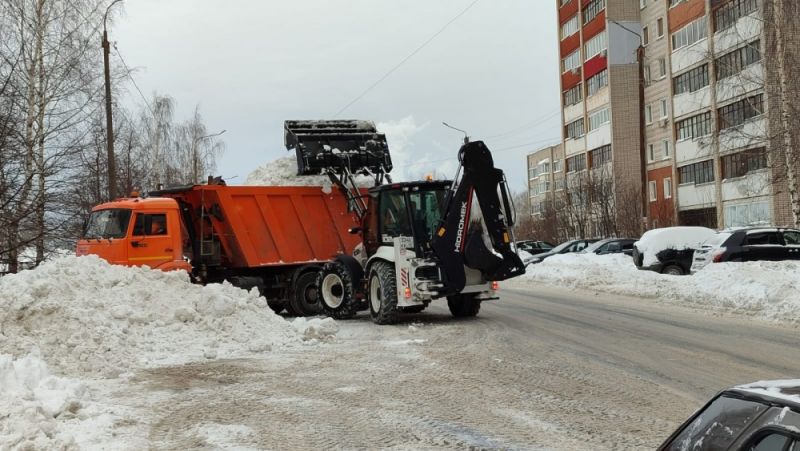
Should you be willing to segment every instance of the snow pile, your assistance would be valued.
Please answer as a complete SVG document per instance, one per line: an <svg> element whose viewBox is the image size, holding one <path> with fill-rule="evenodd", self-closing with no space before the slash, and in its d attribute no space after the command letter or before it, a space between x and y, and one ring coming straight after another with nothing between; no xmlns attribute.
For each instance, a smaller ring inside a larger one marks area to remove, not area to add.
<svg viewBox="0 0 800 451"><path fill-rule="evenodd" d="M320 186L325 193L330 193L332 190L332 183L327 175L297 175L297 161L295 156L277 159L258 168L249 174L246 180L246 185L255 186ZM361 187L369 187L375 184L373 178L362 176L356 176L356 184Z"/></svg>
<svg viewBox="0 0 800 451"><path fill-rule="evenodd" d="M650 266L658 262L656 255L660 252L667 249L683 250L684 249L697 249L701 247L702 243L716 234L714 230L703 227L670 227L651 230L642 235L641 239L634 244L638 252L644 256L643 262L643 266Z"/></svg>
<svg viewBox="0 0 800 451"><path fill-rule="evenodd" d="M330 341L339 332L339 327L335 320L331 318L296 318L292 324L305 341Z"/></svg>
<svg viewBox="0 0 800 451"><path fill-rule="evenodd" d="M74 438L67 432L69 428L64 426L64 422L85 414L81 411L87 397L87 388L80 382L51 375L46 364L35 353L16 360L11 356L0 354L0 449L67 449L76 446Z"/></svg>
<svg viewBox="0 0 800 451"><path fill-rule="evenodd" d="M630 257L619 254L599 256L592 254L573 254L555 255L536 265L528 266L526 275L513 280L518 284L540 283L635 296L656 298L666 302L683 302L747 313L770 319L795 323L800 322L800 269L800 263L793 261L775 262L715 263L691 276L671 276L636 269Z"/></svg>
<svg viewBox="0 0 800 451"><path fill-rule="evenodd" d="M250 293L227 284L192 285L184 272L167 273L147 268L131 268L111 265L96 256L62 258L42 265L38 269L0 278L0 353L23 355L35 348L40 349L44 360L63 374L116 376L139 367L182 363L206 358L231 357L268 351L274 346L300 342L303 336L288 322L273 313L254 288Z"/></svg>

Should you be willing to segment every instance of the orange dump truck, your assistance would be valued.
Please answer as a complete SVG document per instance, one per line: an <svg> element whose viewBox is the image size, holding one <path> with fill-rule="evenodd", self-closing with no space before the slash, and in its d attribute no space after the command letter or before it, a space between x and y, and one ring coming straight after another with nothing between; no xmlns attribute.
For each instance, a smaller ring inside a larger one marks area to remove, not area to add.
<svg viewBox="0 0 800 451"><path fill-rule="evenodd" d="M346 198L337 190L324 190L320 187L291 186L227 186L223 183L174 188L151 193L153 197L121 199L94 207L84 230L84 236L77 244L77 255L95 254L115 264L134 266L145 265L156 269L169 270L183 269L189 272L195 281L206 283L227 281L245 289L258 288L276 312L285 309L297 314L315 314L320 311L315 280L322 265L334 259L337 255L351 253L359 241L359 237L348 232L350 228L358 226L356 217L348 211Z"/></svg>

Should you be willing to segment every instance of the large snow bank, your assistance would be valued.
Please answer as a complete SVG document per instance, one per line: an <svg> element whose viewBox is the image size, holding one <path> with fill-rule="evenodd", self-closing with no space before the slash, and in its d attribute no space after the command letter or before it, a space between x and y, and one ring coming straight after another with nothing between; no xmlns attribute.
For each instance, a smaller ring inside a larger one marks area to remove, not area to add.
<svg viewBox="0 0 800 451"><path fill-rule="evenodd" d="M44 360L63 374L114 376L142 366L179 363L206 358L230 357L268 351L273 346L302 341L303 333L273 312L255 290L248 292L226 284L192 285L184 272L167 273L146 268L131 268L111 265L96 256L67 257L43 264L37 269L0 278L0 353L23 355L35 348L40 349Z"/></svg>
<svg viewBox="0 0 800 451"><path fill-rule="evenodd" d="M564 254L551 257L536 265L528 266L526 275L514 280L516 284L540 283L643 297L655 298L665 302L682 302L748 313L775 320L796 323L800 322L800 269L800 263L792 261L778 262L716 263L690 276L671 276L636 269L630 257L623 255Z"/></svg>
<svg viewBox="0 0 800 451"><path fill-rule="evenodd" d="M277 159L258 168L249 174L246 181L246 185L257 186L320 186L325 193L330 193L332 188L332 183L327 175L297 175L297 161L295 156ZM363 176L356 176L356 184L362 187L371 187L375 182L372 178Z"/></svg>
<svg viewBox="0 0 800 451"><path fill-rule="evenodd" d="M702 243L716 234L714 230L703 227L670 227L666 228L656 229L645 232L640 239L634 245L640 254L644 255L643 262L643 266L648 266L658 263L657 254L666 249L673 249L677 250L690 249L696 249L701 247Z"/></svg>

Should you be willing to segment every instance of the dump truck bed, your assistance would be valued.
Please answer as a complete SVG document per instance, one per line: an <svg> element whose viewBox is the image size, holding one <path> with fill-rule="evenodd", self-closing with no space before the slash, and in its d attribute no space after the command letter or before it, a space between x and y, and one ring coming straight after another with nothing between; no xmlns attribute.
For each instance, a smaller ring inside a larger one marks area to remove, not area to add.
<svg viewBox="0 0 800 451"><path fill-rule="evenodd" d="M210 256L218 242L220 265L232 268L255 268L282 265L294 265L328 261L342 253L351 253L359 241L359 236L348 233L348 229L358 225L355 216L348 212L345 198L339 191L317 187L197 185L183 189L161 191L159 196L176 198L184 209L184 220L191 223L190 232L198 242L201 255ZM201 205L204 216L207 220L201 220Z"/></svg>

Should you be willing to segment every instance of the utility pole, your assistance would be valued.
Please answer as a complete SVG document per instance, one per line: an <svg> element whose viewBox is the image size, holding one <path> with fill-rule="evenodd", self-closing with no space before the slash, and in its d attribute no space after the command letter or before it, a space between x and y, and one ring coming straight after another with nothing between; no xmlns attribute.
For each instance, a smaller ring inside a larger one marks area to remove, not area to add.
<svg viewBox="0 0 800 451"><path fill-rule="evenodd" d="M192 183L197 185L198 181L198 172L199 170L198 165L197 144L201 141L210 138L217 137L225 133L227 130L223 130L218 133L199 137L194 140L192 146Z"/></svg>
<svg viewBox="0 0 800 451"><path fill-rule="evenodd" d="M108 13L111 7L123 0L114 0L106 9L103 19L103 30L102 45L104 52L105 92L106 125L107 129L107 159L108 181L108 191L109 199L115 199L117 196L116 166L114 148L114 140L112 110L110 70L110 44L108 40L107 25L106 27Z"/></svg>

